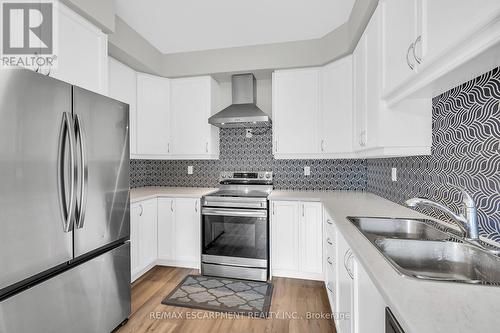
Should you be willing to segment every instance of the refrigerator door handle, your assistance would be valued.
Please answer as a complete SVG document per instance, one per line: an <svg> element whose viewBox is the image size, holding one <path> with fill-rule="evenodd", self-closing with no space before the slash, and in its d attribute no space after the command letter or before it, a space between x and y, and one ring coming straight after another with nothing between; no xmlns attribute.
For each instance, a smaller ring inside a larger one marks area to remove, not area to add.
<svg viewBox="0 0 500 333"><path fill-rule="evenodd" d="M87 200L88 178L88 167L86 145L86 141L85 134L81 119L79 115L75 113L75 130L77 137L77 141L79 145L80 155L78 176L80 183L79 203L76 212L76 228L79 229L83 228L85 219L86 206Z"/></svg>
<svg viewBox="0 0 500 333"><path fill-rule="evenodd" d="M63 114L59 136L59 144L57 165L58 195L61 208L61 215L63 222L63 231L67 233L73 230L73 221L75 209L75 180L75 140L72 123L72 118L69 112L63 112ZM66 195L65 163L66 149L66 141L69 140L69 161L70 165L69 170L69 201Z"/></svg>

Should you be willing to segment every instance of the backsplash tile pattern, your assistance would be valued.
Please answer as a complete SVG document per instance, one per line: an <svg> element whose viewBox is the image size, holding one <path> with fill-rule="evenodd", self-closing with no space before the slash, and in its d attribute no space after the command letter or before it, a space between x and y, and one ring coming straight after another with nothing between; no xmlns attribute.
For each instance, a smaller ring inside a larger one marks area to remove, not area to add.
<svg viewBox="0 0 500 333"><path fill-rule="evenodd" d="M461 207L461 197L460 192L449 187L449 183L465 188L473 197L478 207L478 214L481 235L500 243L500 99L500 68L496 68L488 73L453 89L433 99L433 137L432 156L367 160L367 190L401 204L410 197L421 196L443 203L458 212ZM446 216L434 210L418 208L418 210L435 217L446 220ZM391 166L398 169L398 182L391 182Z"/></svg>
<svg viewBox="0 0 500 333"><path fill-rule="evenodd" d="M366 160L274 160L272 153L272 129L255 128L253 138L245 138L245 129L222 129L220 133L220 160L170 160L166 161L154 160L131 160L131 187L152 186L173 186L216 187L218 183L218 176L220 172L225 170L229 171L246 170L250 171L265 170L272 170L274 174L274 183L276 189L315 190L364 190L366 186ZM306 165L311 167L311 176L303 176L303 169ZM193 165L194 175L187 175L188 165Z"/></svg>

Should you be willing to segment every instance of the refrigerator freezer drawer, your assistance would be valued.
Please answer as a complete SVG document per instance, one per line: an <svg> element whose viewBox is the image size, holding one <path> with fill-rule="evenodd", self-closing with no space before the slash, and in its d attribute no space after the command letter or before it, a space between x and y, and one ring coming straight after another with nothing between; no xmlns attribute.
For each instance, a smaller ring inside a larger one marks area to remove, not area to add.
<svg viewBox="0 0 500 333"><path fill-rule="evenodd" d="M14 332L18 333L39 332L53 333L68 332L76 333L101 332L110 332L129 316L131 310L130 295L130 244L126 243L76 267L19 294L0 302L0 333L7 333Z"/></svg>

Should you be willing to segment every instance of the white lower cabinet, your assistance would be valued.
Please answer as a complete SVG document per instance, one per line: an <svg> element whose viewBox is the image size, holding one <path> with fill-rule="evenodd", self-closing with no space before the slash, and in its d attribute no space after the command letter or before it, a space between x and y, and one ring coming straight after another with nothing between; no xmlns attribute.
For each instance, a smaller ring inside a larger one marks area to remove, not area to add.
<svg viewBox="0 0 500 333"><path fill-rule="evenodd" d="M317 202L285 201L272 201L271 224L271 268L273 276L323 280L322 243L322 204Z"/></svg>
<svg viewBox="0 0 500 333"><path fill-rule="evenodd" d="M200 200L192 198L158 198L158 263L164 265L200 269L200 221L201 217L200 212Z"/></svg>
<svg viewBox="0 0 500 333"><path fill-rule="evenodd" d="M131 217L130 221L131 227L130 237L131 245L131 268L132 282L150 269L156 264L157 254L157 199L151 199L137 203L131 204Z"/></svg>
<svg viewBox="0 0 500 333"><path fill-rule="evenodd" d="M337 332L342 333L385 333L385 311L386 303L364 268L359 262L345 239L335 226L335 221L324 211L324 240L324 246L326 259L325 264L325 282L331 309L335 314L334 318Z"/></svg>
<svg viewBox="0 0 500 333"><path fill-rule="evenodd" d="M156 265L162 265L191 268L200 268L200 200L196 198L162 198L145 200L131 204L131 231L130 235L131 247L131 264L132 282Z"/></svg>

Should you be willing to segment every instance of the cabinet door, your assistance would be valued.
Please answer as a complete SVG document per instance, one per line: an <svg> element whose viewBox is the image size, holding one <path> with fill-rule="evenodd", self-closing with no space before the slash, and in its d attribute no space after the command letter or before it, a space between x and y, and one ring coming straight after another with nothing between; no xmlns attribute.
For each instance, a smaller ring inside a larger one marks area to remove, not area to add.
<svg viewBox="0 0 500 333"><path fill-rule="evenodd" d="M131 254L131 265L132 279L134 279L134 275L140 270L140 258L139 251L140 245L139 243L140 239L139 235L140 229L139 230L140 221L140 216L143 209L140 204L132 204L130 212L131 216L130 219L130 232Z"/></svg>
<svg viewBox="0 0 500 333"><path fill-rule="evenodd" d="M200 248L200 229L201 227L199 199L183 198L176 198L174 204L174 226L175 234L174 247L175 259L188 267L199 268L201 255Z"/></svg>
<svg viewBox="0 0 500 333"><path fill-rule="evenodd" d="M299 216L299 211L300 203L297 201L276 201L272 203L271 227L272 231L271 248L271 266L273 271L278 270L299 271L299 240L298 236Z"/></svg>
<svg viewBox="0 0 500 333"><path fill-rule="evenodd" d="M319 77L320 69L314 68L310 69L304 69L284 71L278 71L274 73L273 92L273 115L274 133L273 131L275 153L281 154L304 155L318 153L320 144L318 135L319 131Z"/></svg>
<svg viewBox="0 0 500 333"><path fill-rule="evenodd" d="M323 270L322 249L323 245L322 238L322 207L321 203L313 202L303 202L301 205L301 214L299 230L300 270L303 273L309 273L322 274Z"/></svg>
<svg viewBox="0 0 500 333"><path fill-rule="evenodd" d="M351 252L348 244L340 233L337 231L337 251L338 259L336 263L337 271L336 292L337 290L336 299L337 308L336 310L342 318L341 318L335 322L339 332L346 333L352 332L351 326L352 324L352 280L350 275L346 266L347 260Z"/></svg>
<svg viewBox="0 0 500 333"><path fill-rule="evenodd" d="M352 68L352 56L348 56L323 67L321 74L321 104L320 108L321 120L321 140L320 149L322 153L339 153L352 151L352 132L353 104L352 77L353 73Z"/></svg>
<svg viewBox="0 0 500 333"><path fill-rule="evenodd" d="M203 155L209 152L209 129L208 119L211 107L210 80L209 76L200 78L178 79L172 80L170 89L171 101L170 107L171 111L172 153L177 156L190 155Z"/></svg>
<svg viewBox="0 0 500 333"><path fill-rule="evenodd" d="M159 259L168 260L174 260L174 241L175 237L174 228L174 199L170 198L159 198L158 201L158 255Z"/></svg>
<svg viewBox="0 0 500 333"><path fill-rule="evenodd" d="M109 58L109 63L108 70L109 68L108 85L108 94L110 97L129 104L129 126L130 148L130 154L134 156L137 152L136 129L136 112L137 90L137 83L136 72L127 66L116 60L110 57Z"/></svg>
<svg viewBox="0 0 500 333"><path fill-rule="evenodd" d="M354 117L354 130L353 145L355 150L361 150L366 148L368 135L367 124L367 80L366 69L367 65L366 44L367 46L366 33L361 38L353 54L353 75L354 79L353 83L354 89L353 95Z"/></svg>
<svg viewBox="0 0 500 333"><path fill-rule="evenodd" d="M155 262L157 258L157 202L156 198L151 200L143 201L141 205L143 209L140 218L139 245L140 265L143 269Z"/></svg>
<svg viewBox="0 0 500 333"><path fill-rule="evenodd" d="M57 63L55 67L51 69L50 76L101 94L107 94L107 80L108 74L107 69L108 63L107 40L107 36L95 26L59 2L57 7L59 12L58 19L58 33L55 35L58 40L56 53L57 57Z"/></svg>
<svg viewBox="0 0 500 333"><path fill-rule="evenodd" d="M167 79L146 74L138 73L137 76L137 153L142 156L167 156L170 152L170 134L169 130L170 126L169 111L169 80Z"/></svg>
<svg viewBox="0 0 500 333"><path fill-rule="evenodd" d="M384 94L391 92L401 84L412 76L415 72L409 67L416 65L410 45L414 42L417 36L417 19L418 13L416 0L385 0L382 2L383 18L383 46L384 50L383 55L384 63L383 67L384 73L383 88Z"/></svg>
<svg viewBox="0 0 500 333"><path fill-rule="evenodd" d="M427 49L423 62L431 61L457 46L463 40L470 38L470 35L482 28L493 19L497 18L500 13L500 1L496 0L481 0L467 1L445 0L421 0L423 3L423 22L425 35L422 37Z"/></svg>
<svg viewBox="0 0 500 333"><path fill-rule="evenodd" d="M386 305L384 300L366 272L363 268L357 261L355 257L353 257L351 263L353 278L353 285L352 293L353 297L352 301L353 309L353 333L360 333L369 332L378 333L385 333L385 309Z"/></svg>

